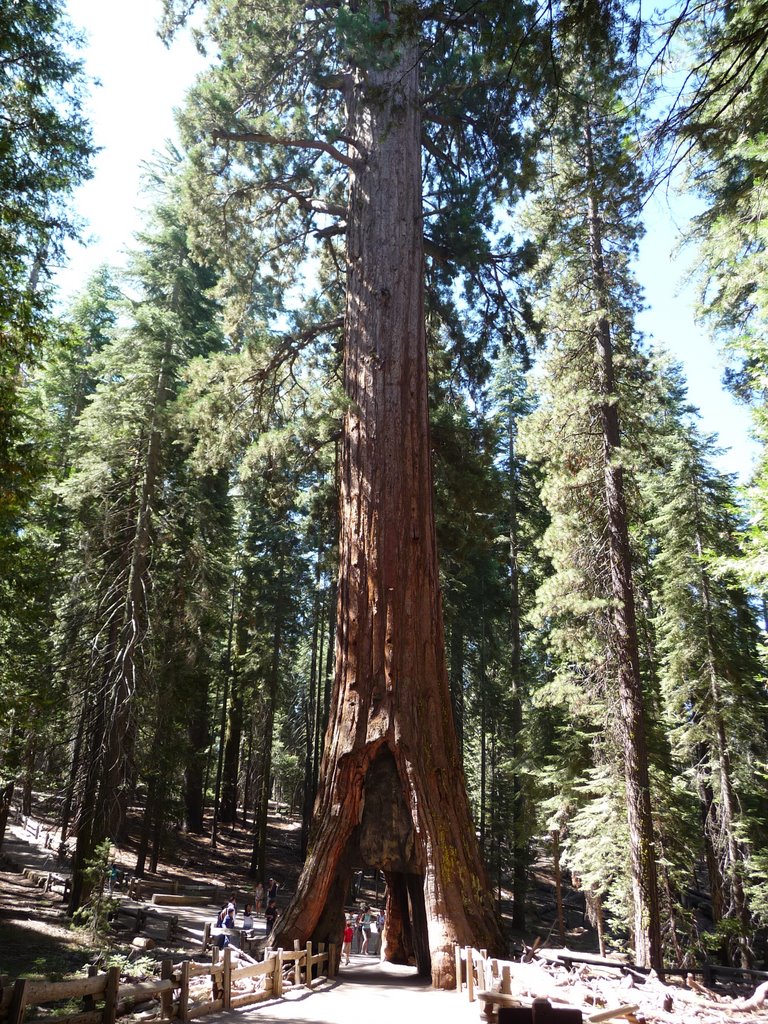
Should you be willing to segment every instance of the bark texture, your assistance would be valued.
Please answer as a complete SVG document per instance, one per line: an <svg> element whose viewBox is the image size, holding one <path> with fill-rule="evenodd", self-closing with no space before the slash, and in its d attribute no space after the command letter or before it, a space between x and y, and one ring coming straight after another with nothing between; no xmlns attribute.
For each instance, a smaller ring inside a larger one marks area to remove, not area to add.
<svg viewBox="0 0 768 1024"><path fill-rule="evenodd" d="M385 957L413 956L419 969L442 988L454 985L453 941L502 951L502 940L477 847L453 719L446 669L434 526L427 397L427 357L424 321L418 46L401 37L392 61L356 80L348 95L354 152L366 154L351 173L347 234L348 258L345 381L349 404L345 421L341 471L339 592L335 679L310 847L296 895L272 939L284 945L294 938L340 941L343 904L353 866L381 867L388 879L388 920L384 940ZM409 12L410 4L390 5L390 20Z"/></svg>

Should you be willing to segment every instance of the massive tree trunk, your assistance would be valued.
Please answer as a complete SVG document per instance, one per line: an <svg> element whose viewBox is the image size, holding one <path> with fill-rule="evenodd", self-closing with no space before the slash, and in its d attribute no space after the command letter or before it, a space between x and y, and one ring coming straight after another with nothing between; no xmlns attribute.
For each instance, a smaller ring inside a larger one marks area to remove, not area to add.
<svg viewBox="0 0 768 1024"><path fill-rule="evenodd" d="M418 48L407 27L411 4L392 4L382 31L382 65L357 76L348 93L353 157L365 153L351 174L348 210L345 384L349 402L344 425L340 506L340 567L335 679L310 848L294 899L279 922L274 942L286 945L296 938L340 942L344 902L353 868L379 867L388 874L388 923L383 937L385 959L397 957L407 930L417 967L441 988L454 985L454 942L488 947L501 954L503 943L478 851L454 725L446 670L435 540L427 399L427 358L424 318Z"/></svg>

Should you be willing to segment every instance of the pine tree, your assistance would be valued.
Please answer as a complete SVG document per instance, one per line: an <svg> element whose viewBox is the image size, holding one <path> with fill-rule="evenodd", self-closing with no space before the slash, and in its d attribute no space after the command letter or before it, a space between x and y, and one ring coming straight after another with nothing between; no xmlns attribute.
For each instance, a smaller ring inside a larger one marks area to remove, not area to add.
<svg viewBox="0 0 768 1024"><path fill-rule="evenodd" d="M648 525L655 539L653 574L656 581L655 622L660 660L659 671L677 759L684 771L693 773L703 826L703 837L715 925L726 919L736 922L742 963L749 963L748 937L752 926L746 888L750 823L743 818L744 803L737 790L751 787L753 757L765 757L764 709L758 687L757 629L748 597L730 574L717 565L736 556L743 525L739 520L731 481L715 471L712 465L713 439L701 436L687 411L678 371L668 370L668 409L655 453L664 470L651 475L645 488L655 512Z"/></svg>
<svg viewBox="0 0 768 1024"><path fill-rule="evenodd" d="M3 226L0 236L0 576L5 576L12 565L15 520L34 488L35 477L45 471L28 440L22 390L23 376L42 355L46 340L54 342L58 334L51 312L47 275L61 258L64 240L75 234L74 218L66 206L74 188L90 175L89 161L93 152L88 125L81 111L84 80L81 61L71 54L80 43L57 0L43 0L39 3L4 5L0 15L0 32L3 74L0 83L0 106L4 112L0 128L0 222Z"/></svg>
<svg viewBox="0 0 768 1024"><path fill-rule="evenodd" d="M625 475L625 437L633 435L626 395L643 380L637 357L632 318L639 301L629 267L639 229L638 218L642 184L626 147L631 111L620 103L626 72L619 19L568 23L567 13L560 27L557 53L562 79L549 159L541 159L542 185L526 221L543 252L535 277L541 291L540 314L551 344L544 377L545 394L528 438L527 452L542 462L544 502L552 518L545 543L555 574L540 590L541 614L551 618L550 641L577 702L579 689L600 699L599 728L609 727L610 743L602 755L620 769L626 799L635 958L660 969L662 960L646 719L640 663Z"/></svg>
<svg viewBox="0 0 768 1024"><path fill-rule="evenodd" d="M172 155L169 165L161 169L167 198L158 205L154 229L142 239L146 248L135 257L134 273L141 286L141 297L129 305L130 323L117 329L111 341L92 356L92 369L101 378L79 419L73 470L65 488L70 509L79 521L79 536L71 556L80 560L80 572L74 576L73 597L81 607L78 643L91 651L85 677L80 679L80 744L75 765L80 780L76 852L70 910L76 909L83 898L84 868L97 845L107 836L117 836L124 825L126 804L135 778L137 741L142 703L148 696L153 579L149 568L162 543L163 488L174 457L170 403L180 386L179 370L186 360L221 344L215 317L216 305L205 293L216 279L212 269L191 259L173 195L176 158Z"/></svg>

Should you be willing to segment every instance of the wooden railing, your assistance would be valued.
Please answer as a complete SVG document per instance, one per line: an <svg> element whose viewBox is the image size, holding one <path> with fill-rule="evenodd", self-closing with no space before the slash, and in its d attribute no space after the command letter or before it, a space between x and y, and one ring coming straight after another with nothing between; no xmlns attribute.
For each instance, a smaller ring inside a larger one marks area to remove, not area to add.
<svg viewBox="0 0 768 1024"><path fill-rule="evenodd" d="M471 947L463 947L455 945L456 990L460 993L465 990L469 1001L479 1000L484 1003L484 1013L489 1020L494 1018L494 1009L499 1006L523 1006L522 1002L512 995L512 978L515 967L520 968L519 964L489 956L486 950L477 950ZM610 1009L597 1011L584 1019L589 1022L599 1022L620 1019L630 1015L639 1008L636 1004L618 1006ZM581 1011L563 1008L554 1012L556 1020L558 1012L566 1020L569 1013L582 1020ZM533 1000L547 1005L545 1000Z"/></svg>
<svg viewBox="0 0 768 1024"><path fill-rule="evenodd" d="M20 979L0 989L0 1021L4 1024L44 1024L52 1019L44 1011L35 1013L47 1004L78 1000L82 1003L78 1011L56 1018L56 1024L113 1024L118 1017L133 1012L137 1004L159 1000L162 1018L176 1017L185 1022L213 1013L245 1006L282 996L287 975L292 986L303 985L309 988L325 977L334 977L336 968L336 946L320 944L315 954L309 944L303 949L266 951L264 961L237 966L233 961L232 948L225 948L221 957L215 948L210 963L183 962L174 968L170 960L162 961L160 978L124 985L120 985L119 968L113 967L106 972L71 981L53 982ZM250 980L252 991L239 991L237 985ZM197 978L210 979L210 987L194 985ZM27 1017L27 1008L32 1008L31 1016Z"/></svg>

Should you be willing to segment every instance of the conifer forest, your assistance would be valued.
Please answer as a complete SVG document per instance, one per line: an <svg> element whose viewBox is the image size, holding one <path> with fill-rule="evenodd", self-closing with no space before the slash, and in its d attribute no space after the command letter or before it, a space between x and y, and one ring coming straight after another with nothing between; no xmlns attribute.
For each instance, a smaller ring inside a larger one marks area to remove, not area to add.
<svg viewBox="0 0 768 1024"><path fill-rule="evenodd" d="M191 31L208 60L178 111L178 139L145 169L151 204L125 269L105 265L66 298L53 280L68 241L82 233L73 202L95 159L79 33L62 0L3 0L0 32L0 849L12 801L54 792L61 840L72 848L71 914L87 899L94 851L124 833L130 808L142 814L135 874L154 870L173 831L208 835L237 821L252 834L250 873L265 877L268 801L284 802L302 819L303 870L276 939L333 939L354 870L381 868L389 893L386 957L411 959L440 986L450 982L453 942L497 949L524 934L534 861L581 890L600 949L625 949L640 966L766 963L768 931L768 404L768 4L763 0L679 0L668 8L598 0L157 0L158 31L166 41ZM646 203L661 189L696 200L687 234L699 295L698 315L727 367L722 385L749 408L759 455L747 483L719 468L717 439L702 430L679 363L635 324L645 302L635 271Z"/></svg>

